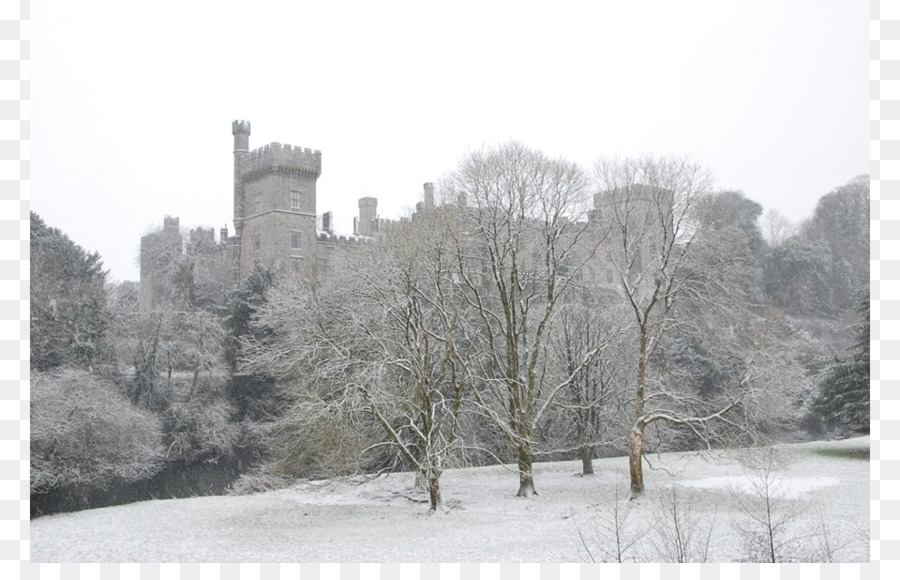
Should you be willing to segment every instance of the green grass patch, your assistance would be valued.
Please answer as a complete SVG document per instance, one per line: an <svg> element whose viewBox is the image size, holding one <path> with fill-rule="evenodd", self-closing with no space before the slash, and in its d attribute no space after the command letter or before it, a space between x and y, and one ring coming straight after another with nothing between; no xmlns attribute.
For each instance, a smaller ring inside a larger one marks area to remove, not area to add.
<svg viewBox="0 0 900 580"><path fill-rule="evenodd" d="M870 458L870 448L854 447L850 447L846 448L842 447L835 447L831 448L813 449L814 453L826 457L852 459L864 460L868 461Z"/></svg>

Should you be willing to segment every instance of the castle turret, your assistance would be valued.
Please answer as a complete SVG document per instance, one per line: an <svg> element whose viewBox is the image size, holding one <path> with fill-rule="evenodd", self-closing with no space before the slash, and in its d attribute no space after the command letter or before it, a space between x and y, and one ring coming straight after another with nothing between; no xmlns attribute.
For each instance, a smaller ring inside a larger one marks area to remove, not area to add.
<svg viewBox="0 0 900 580"><path fill-rule="evenodd" d="M241 159L249 153L249 138L251 130L251 126L249 121L241 120L235 120L232 124L232 133L234 137L234 213L235 235L240 237L243 229L243 221L245 217L245 203L243 182L241 176Z"/></svg>
<svg viewBox="0 0 900 580"><path fill-rule="evenodd" d="M232 133L234 137L234 148L235 152L249 152L249 136L251 132L251 125L249 121L243 120L235 120L232 124Z"/></svg>

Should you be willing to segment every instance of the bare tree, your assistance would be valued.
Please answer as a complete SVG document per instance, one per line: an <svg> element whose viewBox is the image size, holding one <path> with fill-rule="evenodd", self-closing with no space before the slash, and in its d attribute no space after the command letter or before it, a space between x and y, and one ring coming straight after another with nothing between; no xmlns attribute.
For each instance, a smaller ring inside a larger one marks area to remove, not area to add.
<svg viewBox="0 0 900 580"><path fill-rule="evenodd" d="M453 259L442 212L434 211L385 229L376 241L345 249L328 271L311 272L312 279L298 278L277 283L255 324L272 330L264 342L247 342L244 369L264 370L294 391L298 402L292 412L306 414L336 407L348 416L365 410L385 435L374 447L390 445L427 481L431 511L442 508L440 476L454 448L467 375L457 343L466 333L455 306L452 278Z"/></svg>
<svg viewBox="0 0 900 580"><path fill-rule="evenodd" d="M638 560L633 553L636 546L647 534L649 530L637 531L628 523L633 505L617 479L612 501L608 503L592 506L585 532L573 517L580 539L592 562L596 561L594 554L602 561L620 563Z"/></svg>
<svg viewBox="0 0 900 580"><path fill-rule="evenodd" d="M453 260L451 239L447 234L447 214L431 210L417 214L415 221L394 228L382 237L374 260L376 277L382 284L373 283L369 286L373 302L388 315L391 327L402 328L402 333L397 333L396 343L382 349L395 357L391 364L404 384L400 395L389 389L363 392L377 420L395 445L424 480L429 494L430 508L433 512L441 507L440 477L456 445L464 392L469 381L464 362L466 353L459 348L471 333L460 318L455 286L452 282ZM384 409L403 409L401 421L396 428Z"/></svg>
<svg viewBox="0 0 900 580"><path fill-rule="evenodd" d="M809 560L813 562L833 563L842 561L838 554L843 553L844 549L854 543L854 539L842 541L836 531L835 522L830 521L825 509L820 505L816 505L814 509L813 536L813 544ZM840 522L837 527L846 526L847 522ZM864 538L864 543L867 543L867 538Z"/></svg>
<svg viewBox="0 0 900 580"><path fill-rule="evenodd" d="M563 426L561 436L568 446L574 445L582 462L582 475L593 475L593 460L597 447L612 445L620 441L621 427L628 418L623 413L627 392L623 387L627 382L626 375L631 369L623 364L630 345L621 331L622 322L628 314L615 298L592 288L573 289L560 309L551 343L556 363L564 380L570 378L568 385L556 402L559 412L559 419ZM587 357L598 344L609 345L596 356Z"/></svg>
<svg viewBox="0 0 900 580"><path fill-rule="evenodd" d="M709 519L700 512L700 500L696 495L686 490L673 486L666 491L657 505L653 528L656 533L656 546L658 551L666 561L681 563L708 561L710 544L715 528L715 514Z"/></svg>
<svg viewBox="0 0 900 580"><path fill-rule="evenodd" d="M793 223L776 210L770 208L765 211L762 218L762 232L765 240L771 247L775 247L779 246L790 238L798 234L800 230L799 226Z"/></svg>
<svg viewBox="0 0 900 580"><path fill-rule="evenodd" d="M734 525L742 536L744 547L749 560L774 563L796 560L799 553L799 535L793 527L798 517L808 506L804 502L790 501L781 473L782 459L773 447L747 450L743 458L746 474L751 487L749 495L736 489L731 493L746 516L745 520L736 521Z"/></svg>
<svg viewBox="0 0 900 580"><path fill-rule="evenodd" d="M619 276L622 295L631 312L632 330L636 346L633 358L633 420L627 440L632 494L641 494L644 489L642 466L645 430L659 421L687 429L708 446L712 427L737 406L749 383L752 353L747 354L733 388L720 390L714 397L702 397L653 366L663 352L664 339L677 330L682 330L689 317L677 316L679 303L690 303L696 312L719 310L721 305L715 301L729 299L729 252L707 252L704 259L698 259L698 245L703 243L703 214L697 210L699 203L710 191L712 179L707 170L684 158L601 159L594 168L600 191L596 202L602 223L609 228L610 259Z"/></svg>
<svg viewBox="0 0 900 580"><path fill-rule="evenodd" d="M553 160L516 142L471 154L444 181L444 192L461 205L458 226L452 229L456 246L456 275L473 326L480 328L479 340L472 345L480 351L473 372L480 380L473 394L479 410L502 430L513 451L519 474L518 497L528 497L535 493L532 466L534 462L537 426L555 397L572 382L581 365L589 363L603 347L599 344L585 353L585 357L569 376L557 380L548 370L548 347L558 304L600 242L588 217L588 179L578 166L564 160Z"/></svg>

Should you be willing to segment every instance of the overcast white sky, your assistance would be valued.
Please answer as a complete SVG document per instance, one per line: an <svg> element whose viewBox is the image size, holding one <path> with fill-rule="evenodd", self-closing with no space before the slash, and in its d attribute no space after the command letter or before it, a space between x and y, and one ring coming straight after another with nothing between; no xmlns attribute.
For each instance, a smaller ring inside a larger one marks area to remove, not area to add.
<svg viewBox="0 0 900 580"><path fill-rule="evenodd" d="M318 212L334 211L339 233L351 233L359 196L376 196L382 217L395 217L419 200L423 181L438 181L467 151L513 139L589 166L599 157L620 154L687 154L712 169L720 187L742 190L747 196L797 222L808 216L821 196L869 168L869 2L826 1L536 2L222 2L50 0L32 5L32 209L87 249L99 251L114 280L138 280L137 253L141 234L161 225L164 214L179 216L183 227L232 225L232 120L252 122L251 149L276 141L323 151L323 172L318 184Z"/></svg>

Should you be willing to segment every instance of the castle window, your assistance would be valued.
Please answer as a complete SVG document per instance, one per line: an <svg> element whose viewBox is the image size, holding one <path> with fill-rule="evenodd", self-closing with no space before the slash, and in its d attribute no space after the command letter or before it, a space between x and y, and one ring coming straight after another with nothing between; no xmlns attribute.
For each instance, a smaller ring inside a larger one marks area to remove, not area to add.
<svg viewBox="0 0 900 580"><path fill-rule="evenodd" d="M302 242L302 232L296 231L291 231L291 249L300 249Z"/></svg>
<svg viewBox="0 0 900 580"><path fill-rule="evenodd" d="M259 252L261 245L261 233L257 233L253 235L253 247L254 251Z"/></svg>
<svg viewBox="0 0 900 580"><path fill-rule="evenodd" d="M256 195L255 197L254 195L254 213L258 213L260 212L261 202L261 197L260 195Z"/></svg>
<svg viewBox="0 0 900 580"><path fill-rule="evenodd" d="M297 210L301 209L302 201L302 191L298 190L291 190L290 194L291 204L291 209Z"/></svg>

